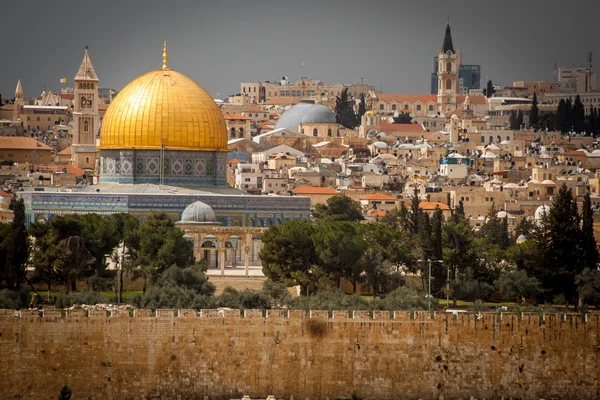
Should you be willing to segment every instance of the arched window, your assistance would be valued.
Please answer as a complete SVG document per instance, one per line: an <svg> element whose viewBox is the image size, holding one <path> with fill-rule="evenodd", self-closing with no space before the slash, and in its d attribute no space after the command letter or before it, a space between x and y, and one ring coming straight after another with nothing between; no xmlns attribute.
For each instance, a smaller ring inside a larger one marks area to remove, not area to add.
<svg viewBox="0 0 600 400"><path fill-rule="evenodd" d="M88 164L89 164L90 160L89 157L86 157L85 159L85 163Z"/></svg>
<svg viewBox="0 0 600 400"><path fill-rule="evenodd" d="M404 110L408 110L409 109L409 105L407 104L404 105Z"/></svg>
<svg viewBox="0 0 600 400"><path fill-rule="evenodd" d="M421 105L417 105L417 111L421 111Z"/></svg>
<svg viewBox="0 0 600 400"><path fill-rule="evenodd" d="M244 136L244 128L240 127L239 130L239 138L243 138Z"/></svg>
<svg viewBox="0 0 600 400"><path fill-rule="evenodd" d="M88 132L89 126L89 122L86 120L84 120L83 127L84 132Z"/></svg>
<svg viewBox="0 0 600 400"><path fill-rule="evenodd" d="M328 130L328 137L331 137L332 135L332 131L330 127Z"/></svg>
<svg viewBox="0 0 600 400"><path fill-rule="evenodd" d="M485 141L485 137L483 136L481 136L481 143L484 143Z"/></svg>
<svg viewBox="0 0 600 400"><path fill-rule="evenodd" d="M447 71L450 72L452 71L452 63L450 62L448 62L446 66L447 67Z"/></svg>
<svg viewBox="0 0 600 400"><path fill-rule="evenodd" d="M433 105L429 105L428 109L429 111L433 111Z"/></svg>
<svg viewBox="0 0 600 400"><path fill-rule="evenodd" d="M452 82L449 78L447 81L446 79L446 88L447 90L451 90L452 88Z"/></svg>
<svg viewBox="0 0 600 400"><path fill-rule="evenodd" d="M317 128L314 128L313 131L313 136L316 136L314 137L318 136L318 132Z"/></svg>
<svg viewBox="0 0 600 400"><path fill-rule="evenodd" d="M392 104L392 111L395 111L396 109L396 104Z"/></svg>
<svg viewBox="0 0 600 400"><path fill-rule="evenodd" d="M231 134L231 138L235 138L235 133L236 135L235 129L233 126L230 130Z"/></svg>
<svg viewBox="0 0 600 400"><path fill-rule="evenodd" d="M82 95L80 102L81 109L82 108L84 108L86 104L85 96L84 98Z"/></svg>
<svg viewBox="0 0 600 400"><path fill-rule="evenodd" d="M383 111L384 109L384 104L380 104L379 109Z"/></svg>

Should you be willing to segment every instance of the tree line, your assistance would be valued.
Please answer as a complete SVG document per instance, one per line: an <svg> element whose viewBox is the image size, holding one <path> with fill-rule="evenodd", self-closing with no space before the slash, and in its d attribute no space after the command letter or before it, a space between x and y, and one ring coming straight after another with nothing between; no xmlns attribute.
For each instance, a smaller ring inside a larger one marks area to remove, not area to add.
<svg viewBox="0 0 600 400"><path fill-rule="evenodd" d="M264 246L260 253L265 275L275 282L301 286L303 292L310 293L339 288L341 279L349 280L355 288L359 284L368 286L377 297L404 285L406 272L420 277L422 290L426 291L429 281L429 260L431 260L431 292L434 297L469 301L497 299L519 302L530 300L544 304L553 303L580 306L587 304L600 304L600 273L596 267L598 254L593 233L593 216L589 194L584 197L581 215L572 191L563 184L546 213L538 224L522 218L513 235L509 234L508 219L497 217L497 210L492 206L482 227L475 232L465 216L462 201L447 219L439 207L430 215L419 208L420 200L415 192L408 206L403 202L395 209L376 221L361 224L360 204L345 196L332 196L325 205L317 206L314 215L316 223L290 222L269 228L262 238Z"/></svg>

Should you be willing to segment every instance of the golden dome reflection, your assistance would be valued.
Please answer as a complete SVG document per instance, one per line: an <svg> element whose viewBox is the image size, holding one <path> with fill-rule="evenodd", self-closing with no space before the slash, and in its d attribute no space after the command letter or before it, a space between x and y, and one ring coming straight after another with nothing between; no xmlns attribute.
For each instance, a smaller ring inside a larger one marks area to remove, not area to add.
<svg viewBox="0 0 600 400"><path fill-rule="evenodd" d="M149 72L135 79L125 86L109 106L102 121L100 133L100 149L160 149L163 144L165 149L182 150L227 151L227 134L225 122L221 110L210 95L198 84L186 76L166 67Z"/></svg>

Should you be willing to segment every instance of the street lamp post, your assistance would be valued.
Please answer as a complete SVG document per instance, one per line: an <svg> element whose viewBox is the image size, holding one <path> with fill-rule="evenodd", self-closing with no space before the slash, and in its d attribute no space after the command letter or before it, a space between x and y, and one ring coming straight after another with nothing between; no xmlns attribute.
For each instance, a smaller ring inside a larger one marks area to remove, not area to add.
<svg viewBox="0 0 600 400"><path fill-rule="evenodd" d="M420 262L427 261L428 263L428 310L430 310L431 306L431 278L432 280L431 271L431 264L432 262L436 262L443 263L443 261L441 260L432 260L428 258L427 260L417 260Z"/></svg>

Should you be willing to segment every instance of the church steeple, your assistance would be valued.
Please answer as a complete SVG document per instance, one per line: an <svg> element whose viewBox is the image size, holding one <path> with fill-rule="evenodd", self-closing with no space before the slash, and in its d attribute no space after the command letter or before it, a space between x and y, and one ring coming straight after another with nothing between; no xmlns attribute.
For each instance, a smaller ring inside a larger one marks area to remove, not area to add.
<svg viewBox="0 0 600 400"><path fill-rule="evenodd" d="M442 48L442 52L445 53L449 50L453 53L455 52L453 45L451 33L451 29L449 24L448 22L445 32L443 44Z"/></svg>
<svg viewBox="0 0 600 400"><path fill-rule="evenodd" d="M83 59L76 75L74 79L75 81L80 80L93 80L98 81L98 77L93 66L90 58L88 54L88 48L86 45L85 49L85 53Z"/></svg>
<svg viewBox="0 0 600 400"><path fill-rule="evenodd" d="M19 118L22 109L24 104L24 94L22 86L20 79L19 79L16 87L15 94L15 98L13 111L13 115L12 117L13 121L17 121Z"/></svg>

